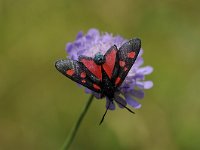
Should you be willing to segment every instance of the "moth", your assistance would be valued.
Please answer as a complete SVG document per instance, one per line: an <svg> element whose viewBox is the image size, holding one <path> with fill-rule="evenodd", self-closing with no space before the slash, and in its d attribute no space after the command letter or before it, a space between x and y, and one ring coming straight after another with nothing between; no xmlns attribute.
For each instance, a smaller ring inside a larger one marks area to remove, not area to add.
<svg viewBox="0 0 200 150"><path fill-rule="evenodd" d="M118 92L118 89L125 79L129 71L133 65L140 51L141 47L141 40L138 38L134 38L125 43L118 49L116 45L111 46L104 55L99 52L95 54L94 58L85 56L79 56L78 60L64 59L56 61L55 66L57 70L70 79L82 85L95 92L100 94L102 98L105 96L110 100L107 108L101 120L100 125L103 121L105 116L110 105L114 101L121 105L128 110L133 113L134 112L118 101L114 97L115 92Z"/></svg>

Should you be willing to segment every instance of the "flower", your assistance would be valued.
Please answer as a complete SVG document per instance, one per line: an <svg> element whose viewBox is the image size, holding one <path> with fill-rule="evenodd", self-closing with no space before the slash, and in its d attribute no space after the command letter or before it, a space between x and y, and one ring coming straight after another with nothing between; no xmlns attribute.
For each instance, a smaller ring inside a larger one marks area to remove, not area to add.
<svg viewBox="0 0 200 150"><path fill-rule="evenodd" d="M130 70L127 76L120 87L119 88L119 92L116 92L114 97L116 101L117 101L126 106L127 104L137 109L141 107L141 104L135 99L140 99L144 98L144 89L149 89L153 86L153 82L151 81L145 81L145 75L151 74L153 70L154 69L150 66L141 67L144 62L143 57L142 59L143 50L141 49L139 54L134 64ZM100 52L103 54L107 53L106 52L111 46L116 45L118 48L121 47L123 43L127 42L127 40L120 36L113 36L112 34L106 33L101 33L96 29L91 29L84 35L82 31L78 33L75 41L73 42L67 43L66 48L66 52L68 53L68 57L69 59L78 60L79 55L84 55L90 57L94 57L96 53ZM109 104L109 110L114 110L115 108L115 103L109 103L110 100L106 97L106 106L107 108ZM85 91L87 93L94 94L97 99L100 99L100 95L86 88ZM124 108L123 106L118 103L117 103L120 108Z"/></svg>

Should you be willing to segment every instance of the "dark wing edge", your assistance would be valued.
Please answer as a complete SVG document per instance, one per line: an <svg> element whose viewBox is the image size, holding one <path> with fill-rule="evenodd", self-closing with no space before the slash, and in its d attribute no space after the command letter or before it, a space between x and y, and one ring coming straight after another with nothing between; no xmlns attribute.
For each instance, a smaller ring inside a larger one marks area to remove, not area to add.
<svg viewBox="0 0 200 150"><path fill-rule="evenodd" d="M119 69L118 70L118 75L116 79L115 80L115 84L117 87L120 86L126 77L128 73L133 65L140 51L141 47L141 40L138 38L134 38L127 42L122 45L119 49L117 53Z"/></svg>
<svg viewBox="0 0 200 150"><path fill-rule="evenodd" d="M87 74L86 73L85 69L82 63L79 62L75 60L66 59L64 60L58 60L55 62L55 66L57 70L70 79L88 88L89 89L98 93L101 93L101 89L99 85L96 83L91 81Z"/></svg>

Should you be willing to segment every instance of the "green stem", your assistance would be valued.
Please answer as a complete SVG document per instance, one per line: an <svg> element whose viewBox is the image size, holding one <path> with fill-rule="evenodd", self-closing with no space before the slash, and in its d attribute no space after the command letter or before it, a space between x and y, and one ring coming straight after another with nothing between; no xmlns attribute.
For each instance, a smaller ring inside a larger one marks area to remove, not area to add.
<svg viewBox="0 0 200 150"><path fill-rule="evenodd" d="M62 148L60 149L63 150L68 150L73 141L76 134L85 115L86 115L88 109L94 97L92 94L91 95L88 100L81 113L79 117L74 126L70 132Z"/></svg>

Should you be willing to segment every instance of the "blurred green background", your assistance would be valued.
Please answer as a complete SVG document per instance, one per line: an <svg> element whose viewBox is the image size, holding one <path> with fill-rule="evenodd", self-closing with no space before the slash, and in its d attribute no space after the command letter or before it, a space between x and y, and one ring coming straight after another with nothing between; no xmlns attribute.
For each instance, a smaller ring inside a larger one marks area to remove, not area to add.
<svg viewBox="0 0 200 150"><path fill-rule="evenodd" d="M157 0L148 1L140 0L90 0L86 1L76 0L28 0L0 0L0 150L56 150L60 148L89 96L79 87L56 71L54 64L55 60L66 57L65 48L66 43L74 40L77 33L81 30L85 32L90 28L95 27L101 30L121 35L128 39L132 37L141 37L144 51L145 64L154 66L154 73L146 78L154 82L154 87L146 91L145 99L141 101L143 107L137 111L134 116L126 111L118 109L108 113L102 126L98 124L105 110L105 101L94 100L85 118L71 149L75 150L86 149L105 150L109 149L124 150L200 150L200 144L200 67L200 28L199 9L200 1L178 0L161 1Z"/></svg>

